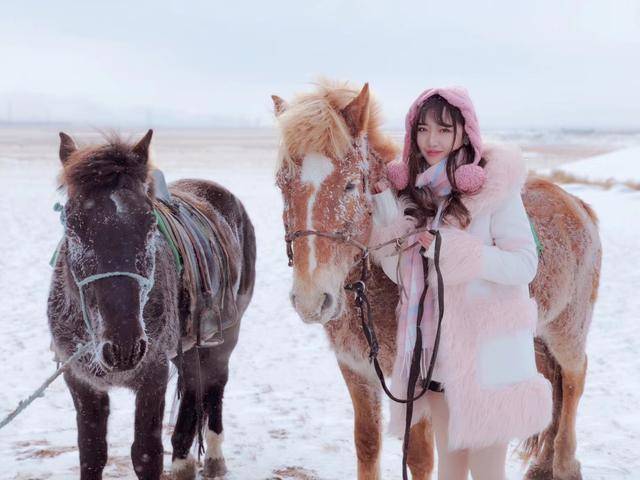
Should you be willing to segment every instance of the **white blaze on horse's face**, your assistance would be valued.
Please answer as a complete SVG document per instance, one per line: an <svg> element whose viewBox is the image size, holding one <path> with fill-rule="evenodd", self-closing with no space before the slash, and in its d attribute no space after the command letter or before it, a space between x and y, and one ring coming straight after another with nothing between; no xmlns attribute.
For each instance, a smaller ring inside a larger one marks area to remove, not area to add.
<svg viewBox="0 0 640 480"><path fill-rule="evenodd" d="M318 153L310 153L304 157L300 177L300 181L304 184L310 184L312 189L307 206L307 230L314 230L313 219L314 208L318 192L324 180L333 172L334 166L329 158ZM308 269L310 276L317 267L317 262L315 248L316 237L312 236L307 238L309 243L308 264Z"/></svg>
<svg viewBox="0 0 640 480"><path fill-rule="evenodd" d="M289 232L304 230L350 235L355 240L365 243L370 225L371 200L367 187L368 165L363 156L363 145L358 145L343 158L335 159L316 152L310 152L300 157L297 171L287 186L285 221ZM344 313L345 297L343 288L347 275L359 250L338 240L315 235L299 237L293 245L294 257L294 279L291 294L292 305L305 323L324 323L338 318Z"/></svg>

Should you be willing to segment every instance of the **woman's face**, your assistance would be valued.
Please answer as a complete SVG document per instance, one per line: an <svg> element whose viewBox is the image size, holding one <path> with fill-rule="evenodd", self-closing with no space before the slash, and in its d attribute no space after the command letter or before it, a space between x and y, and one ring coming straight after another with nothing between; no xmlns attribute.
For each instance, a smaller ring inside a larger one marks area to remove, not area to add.
<svg viewBox="0 0 640 480"><path fill-rule="evenodd" d="M453 123L449 111L444 111L442 119L447 125L439 124L436 119L434 109L429 109L425 118L421 119L417 125L416 140L419 150L430 166L438 163L449 155L452 151L461 147L463 142L464 133L462 124L457 124L456 129L456 135L454 139Z"/></svg>

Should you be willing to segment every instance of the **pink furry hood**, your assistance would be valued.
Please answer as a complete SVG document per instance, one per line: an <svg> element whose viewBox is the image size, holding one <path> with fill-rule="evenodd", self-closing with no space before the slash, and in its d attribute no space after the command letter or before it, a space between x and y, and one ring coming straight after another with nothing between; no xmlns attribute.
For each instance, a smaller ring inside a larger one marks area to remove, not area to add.
<svg viewBox="0 0 640 480"><path fill-rule="evenodd" d="M475 151L473 165L477 165L483 155L483 145L478 121L475 109L466 89L462 87L447 87L445 88L434 88L428 89L421 93L411 106L406 116L405 123L405 134L403 152L401 159L394 160L387 165L388 178L397 190L405 189L409 182L409 157L411 146L411 135L416 123L419 112L424 102L434 95L440 95L448 102L460 110L465 120L465 131Z"/></svg>

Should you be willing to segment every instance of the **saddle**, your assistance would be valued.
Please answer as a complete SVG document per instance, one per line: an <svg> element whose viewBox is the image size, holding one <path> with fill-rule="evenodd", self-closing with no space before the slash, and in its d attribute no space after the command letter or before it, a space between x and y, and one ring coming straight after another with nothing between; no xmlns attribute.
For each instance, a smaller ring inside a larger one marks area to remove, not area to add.
<svg viewBox="0 0 640 480"><path fill-rule="evenodd" d="M164 235L172 250L177 267L182 279L183 289L181 301L181 311L187 311L187 316L181 315L181 338L183 352L195 346L204 347L213 347L223 343L223 332L237 323L235 295L231 283L229 265L229 256L215 223L196 207L176 195L166 198L156 198L154 208L160 232Z"/></svg>

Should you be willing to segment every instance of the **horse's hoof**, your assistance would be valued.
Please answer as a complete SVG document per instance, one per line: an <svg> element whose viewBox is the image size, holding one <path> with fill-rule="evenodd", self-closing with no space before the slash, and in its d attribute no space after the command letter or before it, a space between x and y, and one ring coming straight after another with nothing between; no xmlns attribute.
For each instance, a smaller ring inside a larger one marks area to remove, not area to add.
<svg viewBox="0 0 640 480"><path fill-rule="evenodd" d="M582 480L581 470L581 466L579 461L575 459L571 461L563 464L555 463L553 469L554 475L553 480Z"/></svg>
<svg viewBox="0 0 640 480"><path fill-rule="evenodd" d="M206 458L204 466L203 473L204 478L211 479L215 478L222 477L227 473L227 469L226 464L224 458Z"/></svg>
<svg viewBox="0 0 640 480"><path fill-rule="evenodd" d="M554 480L553 472L551 465L534 464L529 467L524 478L526 480Z"/></svg>
<svg viewBox="0 0 640 480"><path fill-rule="evenodd" d="M187 459L181 459L177 458L173 460L171 469L174 480L195 480L196 476L196 462L192 455L188 455Z"/></svg>

